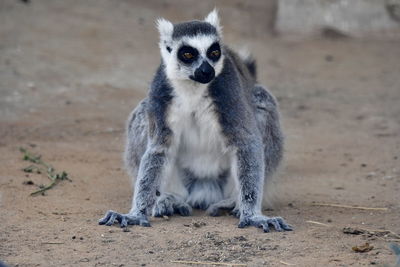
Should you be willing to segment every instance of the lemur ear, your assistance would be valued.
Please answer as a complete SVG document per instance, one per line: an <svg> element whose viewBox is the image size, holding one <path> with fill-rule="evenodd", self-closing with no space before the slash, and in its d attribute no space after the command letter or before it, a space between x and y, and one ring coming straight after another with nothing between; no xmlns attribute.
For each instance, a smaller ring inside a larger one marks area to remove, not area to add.
<svg viewBox="0 0 400 267"><path fill-rule="evenodd" d="M164 44L165 45L167 46L167 50L169 50L168 48L170 44L172 41L173 28L174 28L173 24L169 21L163 18L159 18L156 23L160 34L160 45Z"/></svg>
<svg viewBox="0 0 400 267"><path fill-rule="evenodd" d="M222 32L222 27L220 25L220 21L218 13L218 11L215 7L214 10L209 13L205 18L204 21L209 23L214 26L217 30L217 31L220 35Z"/></svg>

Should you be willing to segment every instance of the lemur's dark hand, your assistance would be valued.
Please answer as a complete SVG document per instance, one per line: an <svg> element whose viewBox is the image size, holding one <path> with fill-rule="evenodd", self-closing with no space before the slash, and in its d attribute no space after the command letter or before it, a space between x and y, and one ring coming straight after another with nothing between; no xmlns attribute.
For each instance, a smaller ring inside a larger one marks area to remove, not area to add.
<svg viewBox="0 0 400 267"><path fill-rule="evenodd" d="M141 213L137 214L121 214L111 210L109 210L104 217L99 220L99 224L101 225L105 225L109 226L113 225L116 221L120 224L121 228L127 227L129 225L138 225L146 227L150 227L151 226L148 220L146 215Z"/></svg>
<svg viewBox="0 0 400 267"><path fill-rule="evenodd" d="M241 217L240 220L238 227L243 228L249 226L254 226L260 228L262 228L264 232L269 232L270 230L269 226L274 226L275 230L280 232L283 231L292 231L293 229L290 225L285 222L283 218L279 217L269 217L262 215L252 215L254 216L245 217Z"/></svg>

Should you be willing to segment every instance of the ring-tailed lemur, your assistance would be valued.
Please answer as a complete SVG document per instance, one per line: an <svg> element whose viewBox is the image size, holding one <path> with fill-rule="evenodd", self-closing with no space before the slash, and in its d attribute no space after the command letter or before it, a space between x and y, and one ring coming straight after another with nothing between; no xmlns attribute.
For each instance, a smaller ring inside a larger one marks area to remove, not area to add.
<svg viewBox="0 0 400 267"><path fill-rule="evenodd" d="M283 140L280 128L276 99L256 81L255 61L250 58L241 58L222 43L222 34L217 11L213 10L203 21L192 21L174 24L164 19L158 20L162 61L156 73L148 95L130 115L127 128L127 143L125 155L126 166L131 176L137 178L134 191L132 208L127 215L108 210L104 218L99 220L99 224L112 225L116 221L123 227L130 225L150 226L147 216L152 212L155 217L168 216L176 213L185 216L190 215L193 208L203 209L213 216L218 216L220 209L228 209L240 219L239 227L254 226L262 228L267 233L271 225L278 231L292 229L281 217L265 217L261 211L264 180L271 176L281 160Z"/></svg>

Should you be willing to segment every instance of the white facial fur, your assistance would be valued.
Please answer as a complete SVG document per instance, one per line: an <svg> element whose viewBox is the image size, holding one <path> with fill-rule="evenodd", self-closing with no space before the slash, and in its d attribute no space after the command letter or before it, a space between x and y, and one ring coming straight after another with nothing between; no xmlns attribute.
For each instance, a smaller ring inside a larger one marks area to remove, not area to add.
<svg viewBox="0 0 400 267"><path fill-rule="evenodd" d="M174 27L172 23L162 18L157 21L157 26L160 33L160 43L159 43L162 59L165 64L167 76L172 83L180 82L187 83L191 87L201 86L201 84L190 79L189 76L192 76L203 60L207 60L210 65L214 67L215 72L215 76L218 76L222 70L224 57L223 52L219 60L215 62L207 58L206 52L211 45L216 42L221 42L222 30L219 21L217 10L215 9L208 14L204 21L209 23L217 29L218 35L207 35L185 36L178 40L174 40L172 37ZM186 65L179 60L176 53L183 44L196 48L199 53L199 59L196 64L190 65L191 66ZM167 47L168 47L172 50L168 51Z"/></svg>
<svg viewBox="0 0 400 267"><path fill-rule="evenodd" d="M215 42L219 41L219 37L212 35L198 35L193 37L184 37L178 41L174 42L171 47L172 51L163 56L164 61L166 66L167 77L171 80L190 80L191 82L198 83L193 81L189 78L204 60L208 61L209 64L214 67L215 73L215 77L219 75L222 69L223 65L223 52L220 58L217 62L213 62L212 60L208 59L206 53L209 47ZM199 60L194 64L190 65L186 65L179 60L177 56L177 50L184 44L193 47L197 49L199 53Z"/></svg>

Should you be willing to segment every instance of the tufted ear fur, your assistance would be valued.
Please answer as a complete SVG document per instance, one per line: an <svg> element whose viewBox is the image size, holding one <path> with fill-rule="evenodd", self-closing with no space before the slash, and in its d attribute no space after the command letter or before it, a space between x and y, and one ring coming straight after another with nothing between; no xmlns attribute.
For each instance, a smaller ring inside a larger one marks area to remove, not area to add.
<svg viewBox="0 0 400 267"><path fill-rule="evenodd" d="M215 7L214 10L209 13L205 18L204 21L209 23L214 26L217 30L218 34L222 35L222 27L220 25L220 21L218 13L218 11Z"/></svg>
<svg viewBox="0 0 400 267"><path fill-rule="evenodd" d="M170 46L172 42L172 36L174 27L172 23L169 21L163 18L159 18L156 23L160 34L160 48L164 48L163 47L168 50L169 53L170 51L169 45Z"/></svg>

